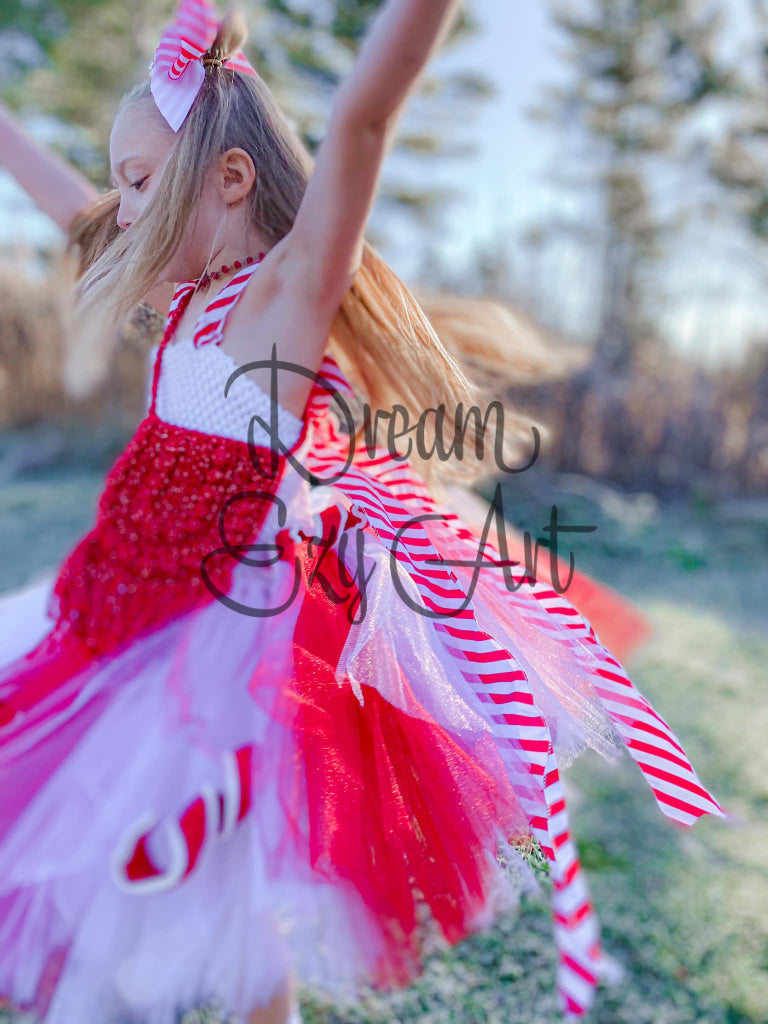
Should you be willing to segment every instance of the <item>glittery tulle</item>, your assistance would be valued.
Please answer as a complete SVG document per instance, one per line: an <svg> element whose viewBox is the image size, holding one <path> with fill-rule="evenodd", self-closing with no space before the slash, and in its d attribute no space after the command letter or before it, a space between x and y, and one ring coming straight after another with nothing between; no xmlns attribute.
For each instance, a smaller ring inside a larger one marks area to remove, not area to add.
<svg viewBox="0 0 768 1024"><path fill-rule="evenodd" d="M535 887L533 876L508 842L527 833L527 825L485 722L455 695L444 704L434 695L426 708L416 696L429 692L428 657L421 674L404 674L396 691L374 665L351 680L337 666L353 625L339 593L352 593L338 555L338 538L361 524L331 488L310 493L292 477L280 493L290 500L290 528L278 529L278 516L266 516L259 541L280 547L280 559L234 563L227 605L214 599L143 633L108 657L98 656L67 681L75 696L66 706L43 701L0 731L0 780L4 793L0 868L0 989L48 1022L138 1013L144 1021L169 1024L179 1006L216 995L239 1012L265 1001L289 968L333 996L356 994L360 985L399 986L419 973L431 922L445 941L456 942L515 905L521 891ZM369 607L364 621L391 638L398 611L391 599ZM318 529L337 540L323 554L309 540ZM495 859L498 849L508 852L506 869ZM244 947L260 966L248 970ZM279 607L278 615L246 615ZM369 534L369 550L383 553Z"/></svg>
<svg viewBox="0 0 768 1024"><path fill-rule="evenodd" d="M267 1001L288 970L334 997L356 994L363 985L398 986L418 976L429 941L456 941L489 924L537 883L514 846L532 835L530 741L511 743L515 722L507 707L509 683L476 685L470 662L446 654L468 628L465 616L436 621L415 611L421 597L414 578L402 571L395 587L392 553L365 513L337 486L309 488L293 468L283 467L274 505L261 518L258 553L233 552L226 598L193 604L136 633L132 641L77 665L67 660L84 645L42 643L0 673L0 698L21 708L24 671L58 672L58 684L0 728L0 988L48 1024L134 1014L151 1024L172 1024L179 1008L213 996L242 1013ZM566 760L588 746L612 757L623 744L593 685L604 664L593 648L552 618L528 588L510 594L491 569L481 573L471 601L476 622L521 665L518 717L527 706L543 712L556 756ZM434 521L428 534L446 562L473 561L478 538ZM589 939L594 977L610 973L597 935ZM471 570L456 569L456 580L469 593ZM577 945L565 960L576 964Z"/></svg>
<svg viewBox="0 0 768 1024"><path fill-rule="evenodd" d="M683 825L723 810L700 782L675 736L578 611L546 584L513 571L509 589L497 550L479 551L479 538L450 510L440 509L411 468L380 450L347 458L346 441L329 412L331 393L318 382L311 393L298 442L279 452L161 421L155 410L161 353L193 288L177 293L155 366L150 411L109 474L93 528L44 587L0 602L0 636L12 633L34 604L50 616L16 643L0 645L0 992L44 1024L132 1022L175 1024L182 1009L212 997L243 1015L267 1003L290 971L334 996L410 982L421 970L429 936L451 944L489 924L537 882L515 846L536 839L550 864L558 994L566 1017L585 1013L598 983L617 970L601 947L599 927L570 829L560 768L587 747L608 758L629 751L648 780L663 812ZM349 392L344 375L328 354L321 367L326 383ZM471 567L481 552L490 563L476 578Z"/></svg>

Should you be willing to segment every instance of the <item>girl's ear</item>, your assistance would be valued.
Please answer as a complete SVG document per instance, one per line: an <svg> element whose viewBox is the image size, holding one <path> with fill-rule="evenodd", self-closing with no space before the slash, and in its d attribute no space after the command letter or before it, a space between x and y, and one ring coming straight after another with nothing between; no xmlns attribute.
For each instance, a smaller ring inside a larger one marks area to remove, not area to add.
<svg viewBox="0 0 768 1024"><path fill-rule="evenodd" d="M232 205L242 200L250 193L256 178L256 173L253 161L249 154L241 148L233 148L228 150L220 156L216 166L216 185L217 189L227 205Z"/></svg>

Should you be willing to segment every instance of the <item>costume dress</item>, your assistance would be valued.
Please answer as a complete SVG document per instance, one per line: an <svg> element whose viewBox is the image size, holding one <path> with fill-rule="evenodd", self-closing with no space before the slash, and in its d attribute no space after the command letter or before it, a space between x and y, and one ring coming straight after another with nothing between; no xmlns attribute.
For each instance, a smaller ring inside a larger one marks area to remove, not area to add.
<svg viewBox="0 0 768 1024"><path fill-rule="evenodd" d="M584 571L575 569L566 559L558 555L556 560L558 575L556 586L567 593L567 599L592 626L604 645L620 660L625 660L650 639L653 633L652 624L638 607L609 585L596 579ZM452 484L446 490L448 503L452 511L458 514L463 523L480 539L486 534L491 544L497 548L499 543L491 503L470 488ZM536 557L535 545L530 536L517 530L503 520L507 555L531 572L539 582L553 585L551 557L546 557L546 552Z"/></svg>
<svg viewBox="0 0 768 1024"><path fill-rule="evenodd" d="M40 581L0 603L0 993L44 1023L175 1024L179 1011L215 996L237 1014L267 1003L288 971L335 996L355 994L361 985L398 986L415 979L434 936L453 943L488 925L537 881L517 847L535 837L550 864L559 1003L567 1019L584 1014L600 979L616 975L616 964L601 949L599 926L569 827L560 769L588 747L608 758L632 755L666 816L683 825L723 810L699 780L675 735L569 601L485 544L478 572L478 539L455 514L437 504L409 463L383 449L350 448L343 407L351 385L328 353L300 421L271 398L219 347L228 314L259 264L238 273L211 301L189 339L172 336L195 285L178 288L155 360L149 411L107 476L93 528L68 555L51 584ZM45 606L48 626L41 637L23 628L28 616Z"/></svg>

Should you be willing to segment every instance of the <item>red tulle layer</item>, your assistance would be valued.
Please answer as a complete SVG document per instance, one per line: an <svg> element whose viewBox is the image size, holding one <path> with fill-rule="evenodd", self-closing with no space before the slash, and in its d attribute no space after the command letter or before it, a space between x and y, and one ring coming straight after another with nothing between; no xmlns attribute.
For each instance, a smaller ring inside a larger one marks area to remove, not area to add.
<svg viewBox="0 0 768 1024"><path fill-rule="evenodd" d="M400 680L414 713L392 705L373 686L361 685L358 698L350 680L340 677L337 666L359 593L332 547L321 548L310 540L294 546L286 531L277 537L286 558L296 560L301 569L302 604L294 635L293 679L286 682L287 718L297 737L299 756L280 767L286 806L297 806L297 793L308 809L308 835L302 840L298 824L293 837L302 858L327 879L348 884L363 901L380 929L384 947L372 983L385 988L409 984L422 970L424 930L419 927L419 904L426 904L445 938L454 944L473 932L492 899L492 886L498 884L497 841L524 837L530 832L490 734L462 739L449 734L411 697L407 679ZM340 530L359 520L334 506L321 513L323 537L332 545ZM251 691L258 701L260 687L275 687L268 665L259 665L251 680Z"/></svg>

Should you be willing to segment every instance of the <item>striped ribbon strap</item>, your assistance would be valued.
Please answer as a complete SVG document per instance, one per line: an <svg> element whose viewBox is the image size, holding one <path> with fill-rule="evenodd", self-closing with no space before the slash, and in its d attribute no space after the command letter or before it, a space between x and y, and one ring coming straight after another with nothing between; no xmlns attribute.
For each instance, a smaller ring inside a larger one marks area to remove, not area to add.
<svg viewBox="0 0 768 1024"><path fill-rule="evenodd" d="M173 315L177 311L180 306L194 290L195 286L193 282L182 283L175 291L170 305L166 322L167 327Z"/></svg>
<svg viewBox="0 0 768 1024"><path fill-rule="evenodd" d="M601 952L599 930L573 842L569 835L566 805L547 721L537 707L526 674L509 651L481 628L453 571L439 565L439 557L422 524L412 522L415 515L432 510L422 482L412 476L383 449L376 449L364 472L358 460L335 485L345 492L357 513L362 512L397 562L408 572L426 608L442 617L431 620L446 650L472 688L484 713L489 699L496 705L493 721L507 773L532 830L550 863L555 886L552 899L556 941L560 956L557 983L563 1012L581 1014L589 1007L598 977L609 973L610 961ZM310 451L309 469L320 474L340 471L346 458L344 438L331 430L325 444ZM336 363L326 359L320 371L343 386L343 376ZM311 405L312 413L329 404L319 394ZM403 499L404 492L414 496L407 504ZM392 485L392 473L400 483Z"/></svg>
<svg viewBox="0 0 768 1024"><path fill-rule="evenodd" d="M222 340L227 317L236 303L255 270L259 267L261 263L254 263L245 267L240 271L218 292L213 300L208 304L196 323L194 338L194 343L196 347L208 344L219 344Z"/></svg>
<svg viewBox="0 0 768 1024"><path fill-rule="evenodd" d="M729 818L720 804L701 784L679 740L666 722L632 683L619 661L602 645L590 624L566 598L546 584L527 576L521 566L510 569L517 585L523 583L551 619L569 634L559 633L563 643L584 646L598 665L592 680L594 688L605 710L652 790L663 813L677 823L690 827L703 814ZM421 498L424 508L445 513L444 527L459 539L467 539L457 524L457 517L438 505L428 496ZM505 596L509 592L497 573L490 577L497 592ZM495 560L502 560L498 550L489 540L486 549Z"/></svg>

